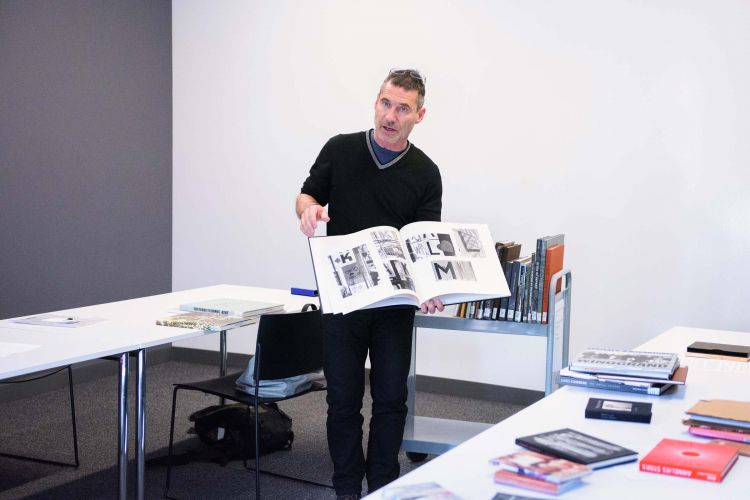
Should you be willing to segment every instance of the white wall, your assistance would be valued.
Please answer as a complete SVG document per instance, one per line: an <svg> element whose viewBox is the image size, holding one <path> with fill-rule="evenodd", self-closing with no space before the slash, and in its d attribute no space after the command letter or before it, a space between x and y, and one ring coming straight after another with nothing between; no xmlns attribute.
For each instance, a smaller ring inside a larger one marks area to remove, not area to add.
<svg viewBox="0 0 750 500"><path fill-rule="evenodd" d="M473 1L225 1L181 0L173 2L174 184L173 286L175 290L221 282L283 288L314 285L307 247L293 212L293 201L319 149L330 135L370 128L378 85L390 67L417 67L427 75L427 115L411 137L440 166L444 184L443 221L488 222L496 239L516 239L530 252L537 236L566 233L566 264L574 273L571 353L591 345L630 348L675 324L750 331L747 254L750 250L750 28L750 3L743 1ZM419 373L536 389L543 388L543 344L536 339L478 334L427 332L420 334Z"/></svg>

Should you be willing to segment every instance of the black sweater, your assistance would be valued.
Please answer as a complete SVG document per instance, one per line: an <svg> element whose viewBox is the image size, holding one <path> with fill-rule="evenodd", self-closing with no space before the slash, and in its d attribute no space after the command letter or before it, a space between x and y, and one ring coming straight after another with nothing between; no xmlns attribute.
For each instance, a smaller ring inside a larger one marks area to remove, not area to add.
<svg viewBox="0 0 750 500"><path fill-rule="evenodd" d="M438 168L421 150L410 144L408 151L399 159L386 168L380 170L368 147L366 132L338 135L330 139L322 149L300 191L312 197L323 206L328 205L330 220L327 225L327 235L347 234L378 225L392 226L398 229L409 223L419 221L439 221L441 214L442 184Z"/></svg>

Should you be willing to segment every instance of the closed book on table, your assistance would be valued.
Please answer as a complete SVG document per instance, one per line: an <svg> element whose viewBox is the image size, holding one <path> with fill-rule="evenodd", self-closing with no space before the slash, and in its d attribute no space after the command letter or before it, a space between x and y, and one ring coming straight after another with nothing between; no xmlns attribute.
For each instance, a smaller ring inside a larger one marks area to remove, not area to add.
<svg viewBox="0 0 750 500"><path fill-rule="evenodd" d="M686 412L692 420L702 421L720 424L726 424L744 428L750 428L750 401L725 400L715 399L713 400L700 400Z"/></svg>
<svg viewBox="0 0 750 500"><path fill-rule="evenodd" d="M737 345L696 341L687 347L687 356L712 358L719 359L750 362L750 346Z"/></svg>
<svg viewBox="0 0 750 500"><path fill-rule="evenodd" d="M637 452L604 440L569 428L566 428L517 438L515 443L530 450L567 459L580 464L584 464L596 469L637 460Z"/></svg>
<svg viewBox="0 0 750 500"><path fill-rule="evenodd" d="M247 300L228 298L215 298L211 299L187 303L180 304L180 310L190 312L197 312L219 314L231 316L246 317L252 317L270 313L283 312L284 308L282 304L277 304Z"/></svg>
<svg viewBox="0 0 750 500"><path fill-rule="evenodd" d="M590 373L600 373L639 376L665 379L669 379L679 365L679 356L675 353L606 349L588 348L581 352L570 365L571 370Z"/></svg>
<svg viewBox="0 0 750 500"><path fill-rule="evenodd" d="M585 411L585 417L596 419L625 421L645 423L650 423L652 415L652 403L609 399L595 398L590 398Z"/></svg>
<svg viewBox="0 0 750 500"><path fill-rule="evenodd" d="M588 466L569 461L565 459L528 450L523 450L497 457L491 460L491 464L512 472L532 477L541 480L554 483L562 483L585 476L592 473L592 469Z"/></svg>
<svg viewBox="0 0 750 500"><path fill-rule="evenodd" d="M640 462L640 471L697 479L714 482L720 482L737 460L739 450L735 447L709 443L702 443L664 438Z"/></svg>
<svg viewBox="0 0 750 500"><path fill-rule="evenodd" d="M528 476L501 469L495 472L494 477L494 481L499 484L503 484L517 487L556 495L565 492L582 484L579 478L563 483L554 483L541 480Z"/></svg>
<svg viewBox="0 0 750 500"><path fill-rule="evenodd" d="M184 313L161 318L156 321L157 325L164 326L206 330L216 332L253 324L256 322L256 318L245 318L220 314L193 312Z"/></svg>

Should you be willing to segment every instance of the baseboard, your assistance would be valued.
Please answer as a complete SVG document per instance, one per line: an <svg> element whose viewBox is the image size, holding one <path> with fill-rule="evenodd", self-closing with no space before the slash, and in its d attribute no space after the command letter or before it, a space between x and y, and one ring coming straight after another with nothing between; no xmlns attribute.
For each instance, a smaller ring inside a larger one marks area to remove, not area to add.
<svg viewBox="0 0 750 500"><path fill-rule="evenodd" d="M11 379L0 381L0 402L5 402L36 395L50 391L68 387L67 370L63 370L58 373L35 380L20 383L16 381L32 379L54 372L58 369L51 369ZM119 365L112 359L97 359L73 364L73 379L74 385L117 374ZM171 352L171 345L151 347L146 350L147 365L153 365L170 360ZM134 371L137 363L131 361L129 370ZM131 374L131 380L135 379L134 374Z"/></svg>
<svg viewBox="0 0 750 500"><path fill-rule="evenodd" d="M529 405L543 398L545 392L467 381L455 380L422 375L416 375L416 387L421 391L446 395L523 405ZM171 359L177 361L206 364L219 364L219 352L202 349L173 347ZM242 369L246 367L251 355L234 353L228 353L227 360L228 367L232 369ZM369 381L369 369L365 379Z"/></svg>

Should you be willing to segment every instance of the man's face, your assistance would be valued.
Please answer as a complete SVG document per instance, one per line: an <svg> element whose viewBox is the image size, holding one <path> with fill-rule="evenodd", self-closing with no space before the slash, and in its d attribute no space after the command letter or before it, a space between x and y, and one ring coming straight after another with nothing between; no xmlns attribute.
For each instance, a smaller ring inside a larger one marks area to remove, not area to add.
<svg viewBox="0 0 750 500"><path fill-rule="evenodd" d="M425 108L417 109L417 100L418 94L416 90L408 91L400 87L395 86L388 82L383 85L377 98L375 104L374 136L375 140L380 146L393 151L401 151L406 147L408 137L415 124L422 120L425 112Z"/></svg>

